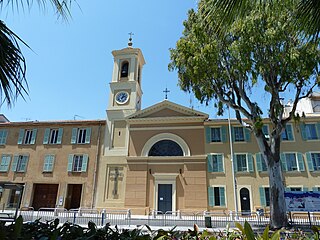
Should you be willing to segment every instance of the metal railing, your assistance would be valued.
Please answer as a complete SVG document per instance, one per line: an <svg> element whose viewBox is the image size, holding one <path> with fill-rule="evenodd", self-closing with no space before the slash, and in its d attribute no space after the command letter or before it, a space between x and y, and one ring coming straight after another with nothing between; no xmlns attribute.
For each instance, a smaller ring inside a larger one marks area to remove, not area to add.
<svg viewBox="0 0 320 240"><path fill-rule="evenodd" d="M41 208L36 211L32 208L21 208L19 214L23 217L24 221L32 221L39 219L42 221L50 221L58 218L61 223L68 222L80 225L87 225L89 221L93 222L98 226L103 226L108 223L111 225L126 226L134 225L135 226L144 225L164 227L163 226L169 227L172 226L191 227L195 224L203 228L208 227L219 228L223 228L227 226L234 227L236 221L243 225L245 221L249 222L252 227L264 227L270 223L269 212L260 213L262 212L242 212L236 213L231 211L229 212L211 212L207 211L201 212L173 211L164 212L153 210L149 212L148 216L132 216L130 210L105 210L100 211L96 209L84 209L86 208L72 209L68 210L63 208ZM294 226L313 225L320 225L320 213L318 212L309 213L305 212L290 212L288 216L289 223Z"/></svg>

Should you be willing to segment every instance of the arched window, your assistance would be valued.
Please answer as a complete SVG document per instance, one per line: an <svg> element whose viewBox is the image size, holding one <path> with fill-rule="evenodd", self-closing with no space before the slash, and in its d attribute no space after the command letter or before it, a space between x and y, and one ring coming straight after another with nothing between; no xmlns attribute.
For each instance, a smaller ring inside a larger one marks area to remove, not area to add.
<svg viewBox="0 0 320 240"><path fill-rule="evenodd" d="M179 144L171 140L161 140L157 142L151 147L151 148L148 154L148 156L184 156L183 151Z"/></svg>
<svg viewBox="0 0 320 240"><path fill-rule="evenodd" d="M123 61L121 68L121 72L120 76L121 78L124 77L128 77L128 74L129 64L126 60L124 63Z"/></svg>

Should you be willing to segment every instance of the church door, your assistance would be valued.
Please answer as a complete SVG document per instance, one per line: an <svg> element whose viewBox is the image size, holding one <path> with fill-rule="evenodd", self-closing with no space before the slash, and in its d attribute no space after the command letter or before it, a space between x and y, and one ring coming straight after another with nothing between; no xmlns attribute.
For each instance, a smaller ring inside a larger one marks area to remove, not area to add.
<svg viewBox="0 0 320 240"><path fill-rule="evenodd" d="M240 193L240 197L241 209L242 215L249 215L251 214L250 201L250 194L248 189L246 188L241 188Z"/></svg>
<svg viewBox="0 0 320 240"><path fill-rule="evenodd" d="M164 213L168 211L172 211L172 184L159 184L158 187L158 211Z"/></svg>

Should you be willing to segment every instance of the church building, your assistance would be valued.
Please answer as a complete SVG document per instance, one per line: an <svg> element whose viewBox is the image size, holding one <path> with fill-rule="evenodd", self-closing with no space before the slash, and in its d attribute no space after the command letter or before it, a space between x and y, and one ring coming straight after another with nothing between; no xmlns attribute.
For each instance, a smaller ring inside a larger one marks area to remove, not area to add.
<svg viewBox="0 0 320 240"><path fill-rule="evenodd" d="M146 215L152 213L160 213L180 211L193 212L238 210L244 212L256 211L258 209L268 210L270 204L268 174L265 162L261 155L253 134L234 119L209 119L208 114L165 100L141 110L144 58L141 49L133 48L131 40L126 48L113 51L114 64L111 78L106 120L25 122L12 122L0 115L0 182L8 182L24 186L23 190L5 189L0 188L0 203L3 208L15 207L21 199L20 207L31 207L37 210L41 208L58 208L75 209L79 208L110 209L130 209L133 214ZM297 109L309 109L299 123L290 122L282 135L281 160L286 189L292 191L320 191L320 111L317 104L320 100L320 94L314 94ZM264 119L263 131L266 137L270 134L268 119Z"/></svg>

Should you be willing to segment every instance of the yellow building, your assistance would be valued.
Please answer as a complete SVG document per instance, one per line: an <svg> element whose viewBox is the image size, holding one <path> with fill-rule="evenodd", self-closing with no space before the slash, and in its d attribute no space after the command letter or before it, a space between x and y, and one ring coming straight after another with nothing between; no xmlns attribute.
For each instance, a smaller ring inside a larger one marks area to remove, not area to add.
<svg viewBox="0 0 320 240"><path fill-rule="evenodd" d="M44 207L115 209L131 209L133 214L148 214L152 211L156 212L177 211L224 211L235 210L237 204L239 211L254 211L267 208L269 204L268 174L253 134L235 120L231 120L230 127L227 119L209 119L207 114L165 100L141 110L143 68L145 61L141 50L130 45L125 49L113 51L114 65L110 85L109 99L105 121L97 120L90 121L10 122L3 116L0 120L0 181L25 184L23 193L12 190L1 193L0 203L6 207L15 206L18 196L22 196L22 206L38 209ZM310 111L297 123L289 123L282 135L281 159L285 185L288 190L320 190L320 114L315 113L319 97L316 93L311 98L302 103L301 109ZM263 130L266 136L270 135L268 121L266 118Z"/></svg>

